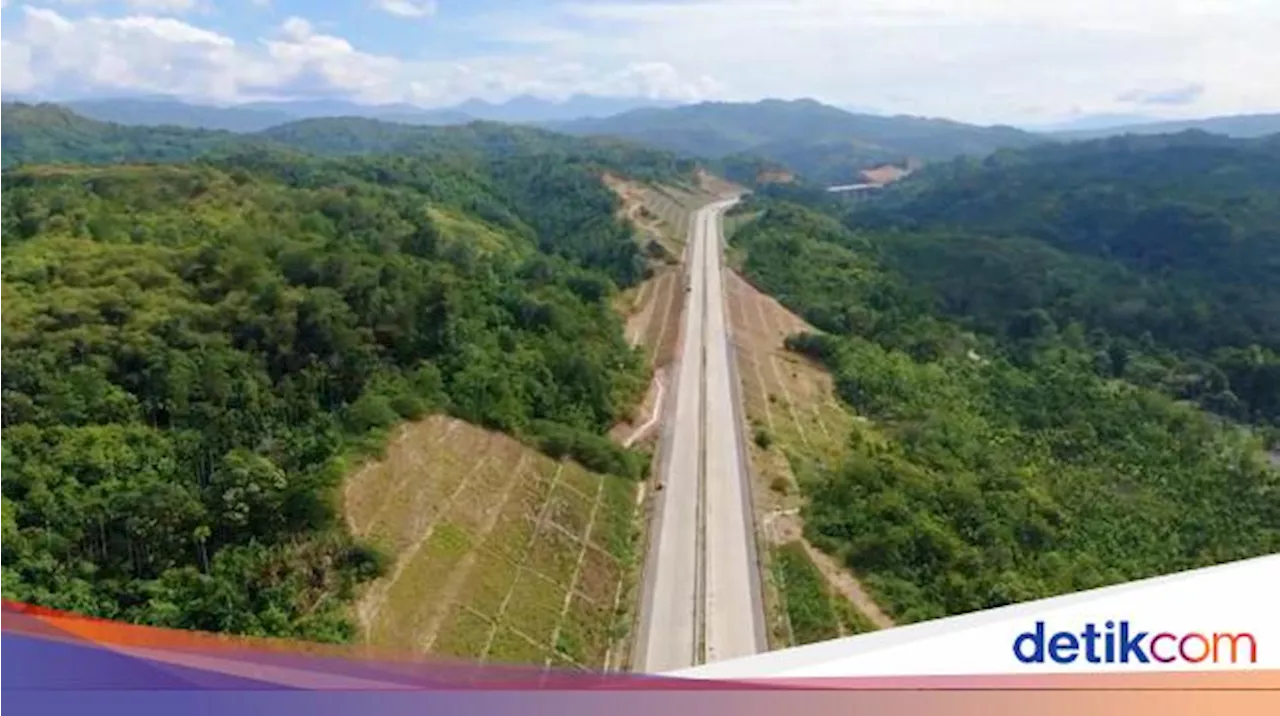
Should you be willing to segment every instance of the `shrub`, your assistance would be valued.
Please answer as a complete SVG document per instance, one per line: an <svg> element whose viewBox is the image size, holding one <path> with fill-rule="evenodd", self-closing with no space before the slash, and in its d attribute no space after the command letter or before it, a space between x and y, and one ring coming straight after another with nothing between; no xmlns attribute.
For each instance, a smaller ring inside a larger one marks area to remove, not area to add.
<svg viewBox="0 0 1280 716"><path fill-rule="evenodd" d="M761 427L756 429L754 433L754 441L758 447L764 450L768 450L774 441L771 435L765 428Z"/></svg>

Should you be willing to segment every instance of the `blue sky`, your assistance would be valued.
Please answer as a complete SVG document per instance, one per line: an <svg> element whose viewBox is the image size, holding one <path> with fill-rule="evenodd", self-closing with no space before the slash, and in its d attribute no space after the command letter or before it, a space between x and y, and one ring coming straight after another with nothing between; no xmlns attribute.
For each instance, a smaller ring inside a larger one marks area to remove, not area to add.
<svg viewBox="0 0 1280 716"><path fill-rule="evenodd" d="M162 93L221 104L260 98L333 97L369 103L398 102L442 107L474 96L498 101L521 93L557 99L575 93L684 100L813 97L833 104L983 122L1048 122L1094 113L1179 117L1280 109L1280 0L720 0L96 0L3 0L3 91L56 97L77 94Z"/></svg>

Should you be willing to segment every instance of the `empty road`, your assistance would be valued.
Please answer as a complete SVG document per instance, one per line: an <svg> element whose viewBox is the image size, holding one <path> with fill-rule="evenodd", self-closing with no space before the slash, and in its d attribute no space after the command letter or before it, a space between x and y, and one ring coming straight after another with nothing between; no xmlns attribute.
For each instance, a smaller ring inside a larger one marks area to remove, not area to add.
<svg viewBox="0 0 1280 716"><path fill-rule="evenodd" d="M659 478L665 488L657 494L654 527L646 562L639 627L632 668L654 674L756 653L765 650L764 626L737 381L727 326L723 284L721 215L737 200L726 200L701 208L694 218L686 251L688 288L682 326L680 354L662 440Z"/></svg>

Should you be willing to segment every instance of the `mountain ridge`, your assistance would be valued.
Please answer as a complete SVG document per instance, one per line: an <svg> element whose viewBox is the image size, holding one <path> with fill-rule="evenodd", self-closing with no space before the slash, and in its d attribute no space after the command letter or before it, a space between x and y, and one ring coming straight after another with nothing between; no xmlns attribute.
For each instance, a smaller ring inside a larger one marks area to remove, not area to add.
<svg viewBox="0 0 1280 716"><path fill-rule="evenodd" d="M943 118L853 113L812 99L786 100L768 99L752 103L706 102L665 109L640 109L610 117L543 124L546 128L570 134L615 136L687 155L723 159L748 153L780 163L814 181L830 184L846 183L855 179L860 170L887 163L913 159L938 160L966 154L983 155L1004 147L1019 148L1050 140L1044 137L1006 125L978 126ZM736 181L751 181L751 177L733 176Z"/></svg>
<svg viewBox="0 0 1280 716"><path fill-rule="evenodd" d="M1236 138L1256 138L1280 132L1280 112L1219 115L1194 119L1133 121L1092 127L1066 128L1040 131L1056 139L1076 141L1131 134L1173 134L1188 130L1199 130Z"/></svg>
<svg viewBox="0 0 1280 716"><path fill-rule="evenodd" d="M88 118L128 125L155 126L169 125L190 128L249 133L303 119L326 117L361 117L421 125L463 124L477 120L521 124L607 116L644 107L671 107L673 102L636 97L607 97L579 94L558 101L523 95L499 102L471 99L445 107L423 107L408 103L364 104L339 99L267 100L225 105L190 101L167 95L112 96L62 99L6 95L3 101L32 104L51 103L65 106Z"/></svg>

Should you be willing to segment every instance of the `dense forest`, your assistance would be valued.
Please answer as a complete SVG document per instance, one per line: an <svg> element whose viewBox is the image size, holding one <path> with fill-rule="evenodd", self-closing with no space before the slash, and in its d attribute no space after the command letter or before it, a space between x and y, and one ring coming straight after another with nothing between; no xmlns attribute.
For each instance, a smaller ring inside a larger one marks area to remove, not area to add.
<svg viewBox="0 0 1280 716"><path fill-rule="evenodd" d="M6 597L94 615L158 625L333 641L351 637L346 604L356 584L384 569L377 546L354 543L334 517L332 494L350 458L378 448L391 424L438 410L524 437L555 456L570 454L597 471L639 477L648 461L603 436L635 401L648 379L609 305L612 293L642 277L645 266L630 229L615 219L616 200L597 175L609 161L638 173L680 171L667 155L566 139L555 152L530 149L520 134L503 141L497 132L460 149L399 156L320 158L269 145L205 144L222 133L89 125L107 138L90 139L41 126L24 135L5 107L5 163L22 164L3 173L4 424L3 589ZM166 159L161 164L33 165L32 161L143 159Z"/></svg>
<svg viewBox="0 0 1280 716"><path fill-rule="evenodd" d="M1181 135L1120 138L999 153L983 161L960 161L933 167L890 191L883 199L858 205L844 219L851 228L895 233L893 239L880 242L886 261L915 285L927 288L939 310L980 331L999 335L1005 340L1031 344L1075 323L1085 328L1101 374L1157 388L1236 419L1280 424L1280 183L1280 135L1261 140L1237 140L1190 131Z"/></svg>
<svg viewBox="0 0 1280 716"><path fill-rule="evenodd" d="M815 544L847 561L896 619L910 621L981 609L1280 550L1280 471L1268 465L1262 436L1182 401L1193 365L1208 382L1195 397L1233 396L1231 414L1241 418L1274 419L1276 363L1264 320L1240 322L1240 335L1215 333L1234 319L1214 313L1244 306L1209 301L1237 290L1203 258L1195 284L1203 334L1165 334L1139 311L1120 323L1103 310L1126 292L1139 294L1152 317L1186 306L1175 292L1160 292L1172 277L1128 261L1131 213L1076 210L1077 236L1086 237L1085 222L1112 234L1108 252L1070 252L1056 246L1044 223L999 227L994 223L1057 216L1044 197L1070 193L1074 177L1049 161L1021 155L995 158L984 167L958 163L903 189L903 196L843 210L825 198L808 206L769 197L753 197L743 211L764 213L735 232L730 242L745 255L743 271L751 281L805 317L823 333L789 338L789 347L824 363L832 370L840 398L871 422L855 429L841 463L801 474L807 535ZM1201 195L1192 189L1168 199L1239 211L1248 219L1268 217L1267 183L1242 178L1236 186L1251 197ZM1265 263L1279 255L1264 226L1243 221L1231 224L1231 247ZM1022 174L1003 185L977 178L950 204L933 193L955 188L949 172L998 175L1013 165ZM1196 239L1166 228L1164 244L1195 252ZM1176 176L1167 165L1158 174L1171 183L1197 184L1198 176ZM965 224L990 196L988 224ZM1049 158L1097 151L1086 147L1048 149ZM1140 173L1129 190L1115 177L1112 192L1143 192ZM1133 173L1139 157L1113 159ZM1154 148L1153 161L1168 161L1164 148ZM1258 300L1274 294L1257 282ZM1250 172L1248 161L1225 174ZM1188 272L1198 263L1180 255Z"/></svg>

